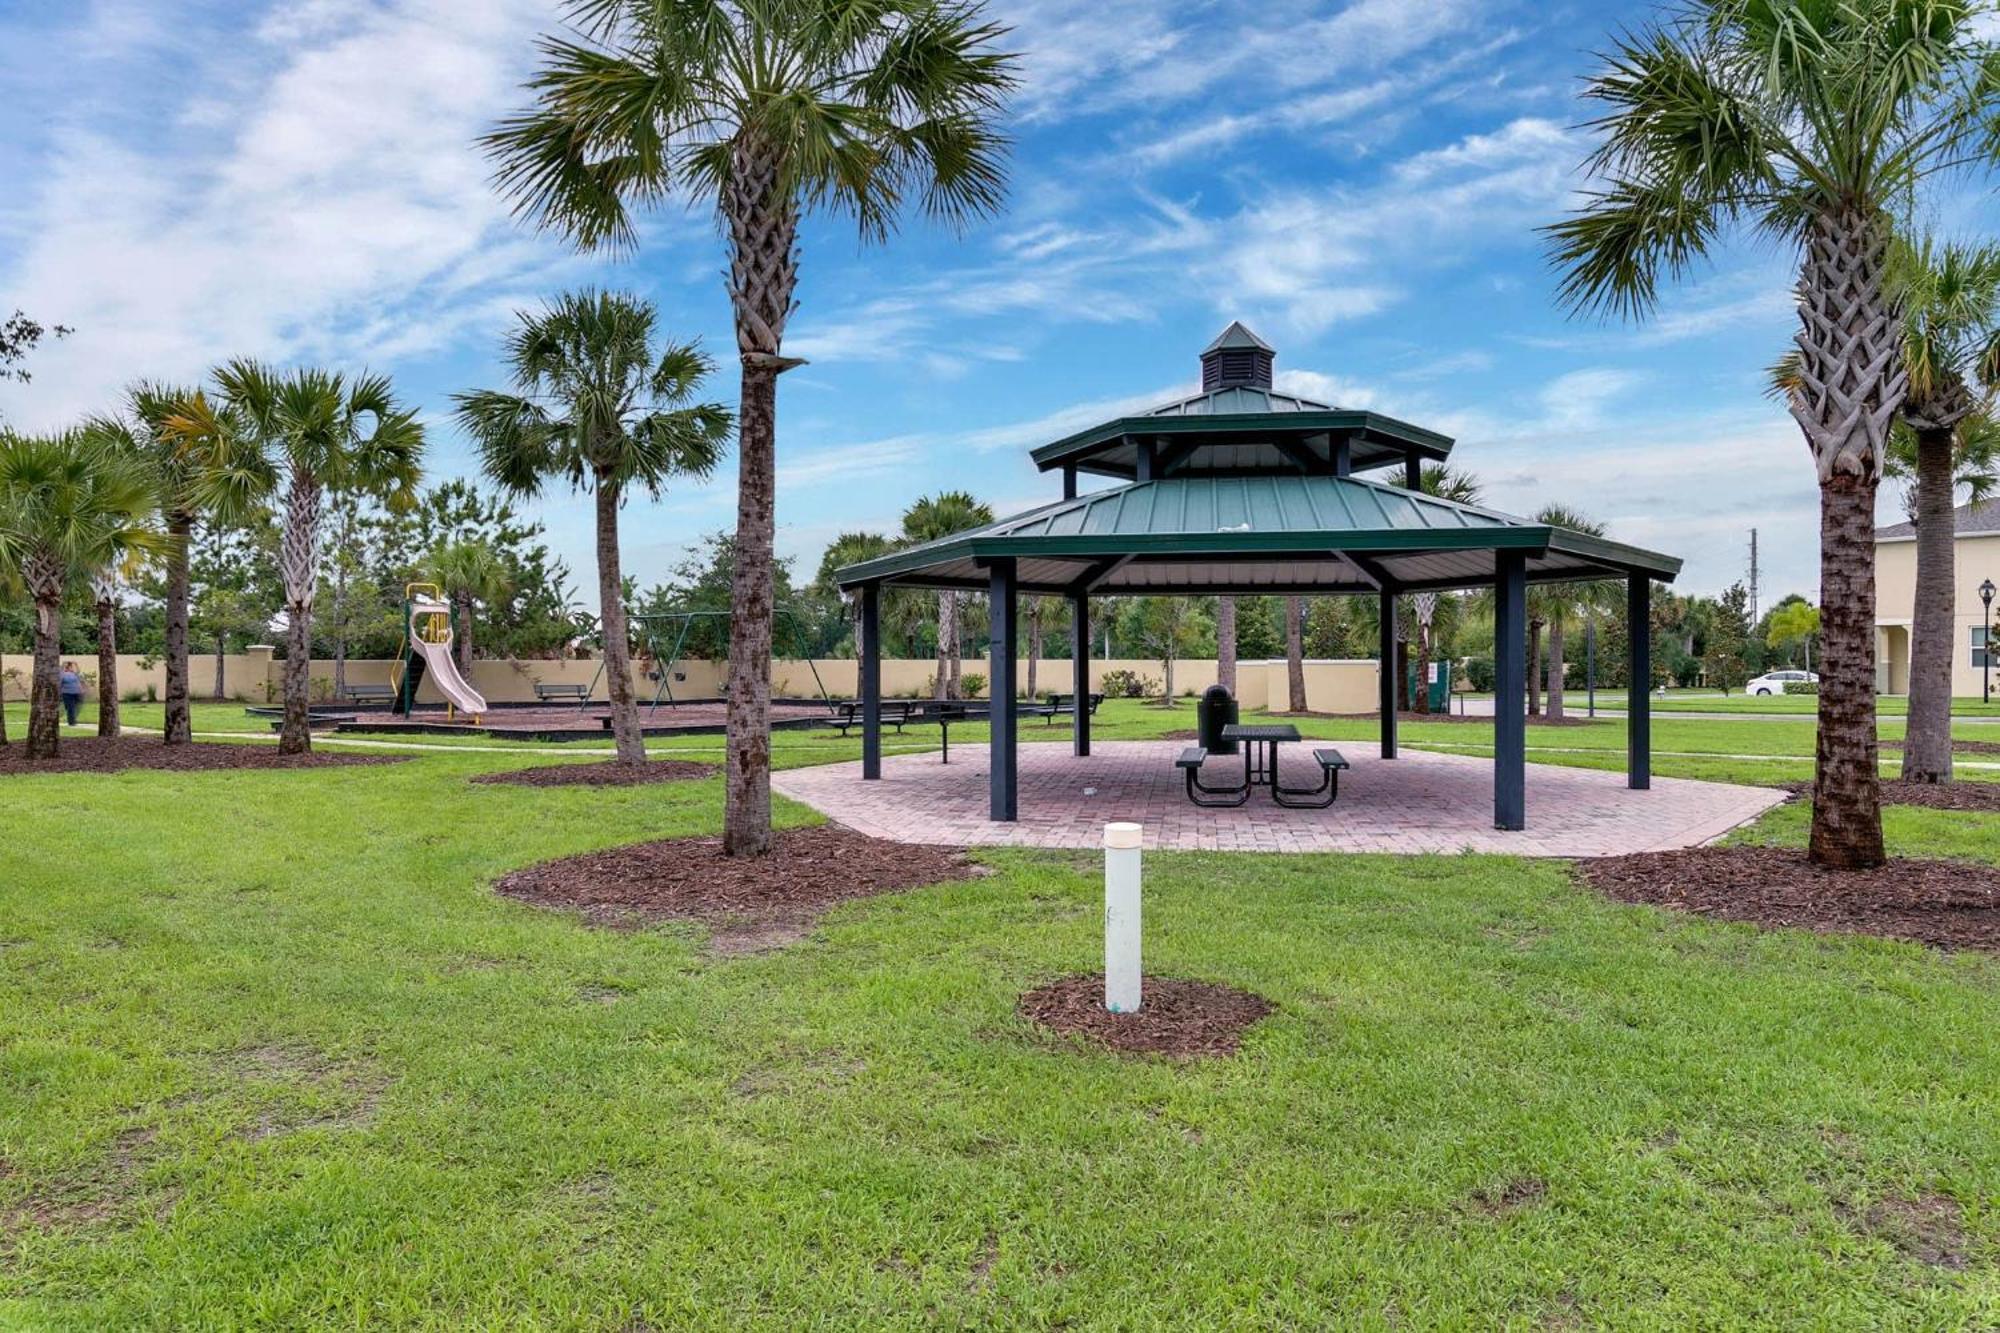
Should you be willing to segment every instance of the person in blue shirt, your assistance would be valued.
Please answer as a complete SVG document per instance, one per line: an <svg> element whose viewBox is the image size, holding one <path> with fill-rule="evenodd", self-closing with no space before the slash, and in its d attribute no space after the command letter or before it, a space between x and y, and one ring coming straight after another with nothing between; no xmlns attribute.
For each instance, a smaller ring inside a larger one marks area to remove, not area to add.
<svg viewBox="0 0 2000 1333"><path fill-rule="evenodd" d="M59 690L68 725L78 726L79 714L85 694L84 683L74 661L64 661L59 678Z"/></svg>

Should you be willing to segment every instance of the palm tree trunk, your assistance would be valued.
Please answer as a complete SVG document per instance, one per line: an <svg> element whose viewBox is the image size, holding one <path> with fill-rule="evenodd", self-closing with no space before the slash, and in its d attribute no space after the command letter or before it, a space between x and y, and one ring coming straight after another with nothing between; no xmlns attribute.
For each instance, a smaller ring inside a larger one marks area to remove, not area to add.
<svg viewBox="0 0 2000 1333"><path fill-rule="evenodd" d="M1543 622L1537 619L1529 622L1529 658L1526 676L1528 687L1527 712L1528 716L1539 716L1541 712L1542 635Z"/></svg>
<svg viewBox="0 0 2000 1333"><path fill-rule="evenodd" d="M1877 483L1872 479L1842 473L1821 486L1821 655L1813 819L1809 847L1813 861L1834 868L1863 868L1883 864L1885 856L1881 824L1874 665L1875 605L1873 532Z"/></svg>
<svg viewBox="0 0 2000 1333"><path fill-rule="evenodd" d="M30 574L31 586L38 582L43 585L34 598L35 626L29 718L26 755L30 759L52 759L58 756L60 731L59 710L60 641L62 621L62 595L60 573L55 574L53 596L48 590L48 572L44 570L40 581Z"/></svg>
<svg viewBox="0 0 2000 1333"><path fill-rule="evenodd" d="M1042 606L1040 597L1029 598L1026 615L1027 651L1025 678L1025 697L1031 701L1036 698L1037 668L1043 647Z"/></svg>
<svg viewBox="0 0 2000 1333"><path fill-rule="evenodd" d="M950 662L957 653L956 629L958 617L955 590L939 591L939 603L935 678L933 686L935 700L944 700L952 697Z"/></svg>
<svg viewBox="0 0 2000 1333"><path fill-rule="evenodd" d="M1953 468L1955 430L1920 429L1916 430L1916 580L1910 642L1908 717L1902 772L1904 782L1947 783L1953 778L1950 724L1953 643L1955 638Z"/></svg>
<svg viewBox="0 0 2000 1333"><path fill-rule="evenodd" d="M96 602L98 629L98 684L99 712L97 733L100 738L114 738L120 734L119 696L117 672L116 603L110 596L100 596Z"/></svg>
<svg viewBox="0 0 2000 1333"><path fill-rule="evenodd" d="M225 632L217 631L214 657L214 675L213 698L219 701L225 697L226 687L226 652L227 638Z"/></svg>
<svg viewBox="0 0 2000 1333"><path fill-rule="evenodd" d="M1236 693L1238 657L1236 604L1233 597L1223 596L1218 598L1216 614L1217 682L1234 697Z"/></svg>
<svg viewBox="0 0 2000 1333"><path fill-rule="evenodd" d="M1304 713L1307 708L1307 696L1304 669L1303 635L1303 602L1301 597L1291 596L1285 600L1286 637L1289 712Z"/></svg>
<svg viewBox="0 0 2000 1333"><path fill-rule="evenodd" d="M784 183L782 152L747 132L734 143L720 207L727 222L730 257L728 281L741 364L738 431L739 479L731 621L723 850L730 856L761 856L771 851L769 696L774 607L775 414L777 376L800 362L782 356L782 338L794 303L797 275L797 206Z"/></svg>
<svg viewBox="0 0 2000 1333"><path fill-rule="evenodd" d="M455 636L455 655L462 675L469 677L473 661L474 605L472 596L461 592L456 599L459 628Z"/></svg>
<svg viewBox="0 0 2000 1333"><path fill-rule="evenodd" d="M746 361L743 369L739 424L739 487L730 640L724 846L728 856L759 856L771 850L769 698L774 599L773 553L775 486L775 369Z"/></svg>
<svg viewBox="0 0 2000 1333"><path fill-rule="evenodd" d="M604 667L617 762L637 765L645 762L645 745L639 721L631 666L629 636L624 604L618 525L619 488L602 473L596 479L595 500L597 559L600 588L600 617L603 634Z"/></svg>
<svg viewBox="0 0 2000 1333"><path fill-rule="evenodd" d="M1902 327L1882 287L1890 224L1875 213L1841 207L1813 219L1798 285L1799 386L1789 405L1811 448L1821 489L1821 656L1814 809L1808 852L1813 863L1836 869L1864 868L1884 862L1876 736L1873 512L1890 424L1906 397L1909 382L1901 353Z"/></svg>
<svg viewBox="0 0 2000 1333"><path fill-rule="evenodd" d="M295 471L288 486L285 523L281 548L281 562L286 600L287 630L287 656L283 678L283 716L278 752L285 755L309 753L311 749L309 702L311 651L310 628L315 589L318 526L321 513L321 492L315 478Z"/></svg>
<svg viewBox="0 0 2000 1333"><path fill-rule="evenodd" d="M164 743L170 746L188 743L191 739L190 669L189 657L190 547L193 524L192 516L184 512L170 513L167 523L169 547L166 559L165 614L165 642Z"/></svg>
<svg viewBox="0 0 2000 1333"><path fill-rule="evenodd" d="M1548 721L1559 722L1564 719L1565 651L1563 618L1554 615L1548 623L1548 649L1546 669L1547 706L1546 714Z"/></svg>
<svg viewBox="0 0 2000 1333"><path fill-rule="evenodd" d="M1415 641L1415 658L1414 667L1415 695L1411 702L1413 712L1419 715L1429 714L1431 710L1430 704L1429 671L1431 652L1431 628L1420 616Z"/></svg>

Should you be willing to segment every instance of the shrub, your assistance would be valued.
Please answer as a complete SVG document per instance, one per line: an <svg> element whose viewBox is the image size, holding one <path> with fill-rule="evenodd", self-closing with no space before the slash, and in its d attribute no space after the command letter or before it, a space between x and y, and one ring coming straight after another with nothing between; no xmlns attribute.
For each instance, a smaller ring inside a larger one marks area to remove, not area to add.
<svg viewBox="0 0 2000 1333"><path fill-rule="evenodd" d="M985 690L987 683L987 677L980 673L964 673L961 677L961 685L963 694L968 698L979 698Z"/></svg>
<svg viewBox="0 0 2000 1333"><path fill-rule="evenodd" d="M1821 692L1819 682L1793 681L1785 683L1784 693L1791 695L1817 695Z"/></svg>
<svg viewBox="0 0 2000 1333"><path fill-rule="evenodd" d="M1495 672L1493 660L1489 657L1468 657L1462 664L1463 674L1473 692L1490 693L1495 687Z"/></svg>
<svg viewBox="0 0 2000 1333"><path fill-rule="evenodd" d="M1101 679L1101 692L1108 698L1140 698L1149 693L1146 681L1138 673L1125 669L1114 669L1104 673Z"/></svg>
<svg viewBox="0 0 2000 1333"><path fill-rule="evenodd" d="M138 688L122 691L120 697L122 703L132 704L147 702L146 691Z"/></svg>

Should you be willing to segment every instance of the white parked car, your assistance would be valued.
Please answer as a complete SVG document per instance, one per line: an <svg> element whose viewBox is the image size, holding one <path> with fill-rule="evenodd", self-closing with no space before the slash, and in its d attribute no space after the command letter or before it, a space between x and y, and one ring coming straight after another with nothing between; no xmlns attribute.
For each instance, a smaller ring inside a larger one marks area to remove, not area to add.
<svg viewBox="0 0 2000 1333"><path fill-rule="evenodd" d="M1751 680L1744 686L1744 692L1749 695L1762 696L1786 694L1788 684L1798 682L1819 683L1818 673L1788 669L1769 672Z"/></svg>

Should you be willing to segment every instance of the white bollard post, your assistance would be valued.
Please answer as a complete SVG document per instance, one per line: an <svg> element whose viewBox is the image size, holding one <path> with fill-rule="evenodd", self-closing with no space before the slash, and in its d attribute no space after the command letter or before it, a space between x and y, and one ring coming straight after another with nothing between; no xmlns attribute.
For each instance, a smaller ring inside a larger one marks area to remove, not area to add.
<svg viewBox="0 0 2000 1333"><path fill-rule="evenodd" d="M1141 1007L1141 824L1120 822L1104 826L1105 867L1105 1006L1112 1013L1133 1013Z"/></svg>

